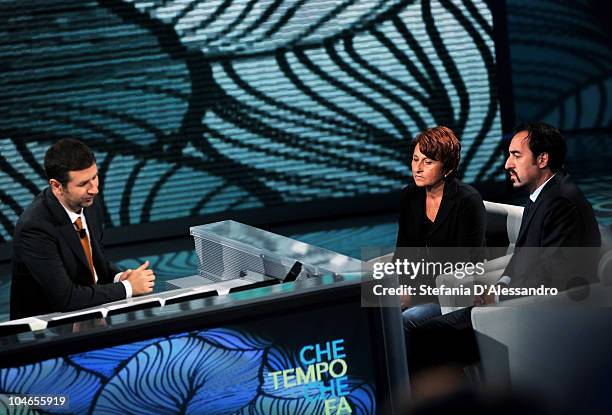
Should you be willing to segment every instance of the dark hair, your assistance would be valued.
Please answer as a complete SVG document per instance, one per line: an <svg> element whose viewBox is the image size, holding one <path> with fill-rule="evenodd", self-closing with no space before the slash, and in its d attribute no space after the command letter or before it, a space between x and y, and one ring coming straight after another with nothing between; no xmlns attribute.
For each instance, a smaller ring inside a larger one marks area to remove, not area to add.
<svg viewBox="0 0 612 415"><path fill-rule="evenodd" d="M461 147L460 143L455 134L450 128L443 126L432 127L421 132L416 136L411 145L411 153L414 153L415 146L418 144L422 153L429 158L443 163L443 170L447 173L451 171L454 173L459 165L460 159Z"/></svg>
<svg viewBox="0 0 612 415"><path fill-rule="evenodd" d="M542 153L548 153L548 166L552 172L556 172L562 169L564 164L567 148L565 140L559 130L543 122L539 121L522 124L515 128L514 135L522 131L527 131L528 146L533 154L534 160Z"/></svg>
<svg viewBox="0 0 612 415"><path fill-rule="evenodd" d="M47 151L44 158L44 167L48 180L54 179L60 182L64 187L68 184L70 171L74 171L83 170L91 166L96 162L94 154L85 144L80 141L72 139L62 139L53 144Z"/></svg>

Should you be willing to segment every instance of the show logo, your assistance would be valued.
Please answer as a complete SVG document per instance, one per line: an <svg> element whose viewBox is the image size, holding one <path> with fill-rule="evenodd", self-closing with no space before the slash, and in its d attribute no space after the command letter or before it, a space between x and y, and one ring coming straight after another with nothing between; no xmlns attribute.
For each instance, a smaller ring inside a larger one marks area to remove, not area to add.
<svg viewBox="0 0 612 415"><path fill-rule="evenodd" d="M308 401L319 400L324 402L324 415L343 415L352 413L347 396L350 391L347 374L348 366L346 362L346 356L343 338L321 343L306 345L301 348L299 354L299 359L302 365L297 367L269 373L273 380L275 389L302 388L303 395Z"/></svg>

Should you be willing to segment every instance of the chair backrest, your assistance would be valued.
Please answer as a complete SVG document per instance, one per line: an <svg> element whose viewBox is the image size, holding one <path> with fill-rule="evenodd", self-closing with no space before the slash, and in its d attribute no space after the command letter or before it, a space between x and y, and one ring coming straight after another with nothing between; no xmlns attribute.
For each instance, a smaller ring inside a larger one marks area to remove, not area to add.
<svg viewBox="0 0 612 415"><path fill-rule="evenodd" d="M484 201L487 217L487 228L486 232L487 246L498 246L508 244L506 254L513 254L520 227L524 208L520 206ZM612 228L599 225L602 242L600 260L598 266L598 275L600 282L604 285L608 286L612 285ZM506 234L504 239L503 231Z"/></svg>
<svg viewBox="0 0 612 415"><path fill-rule="evenodd" d="M505 254L509 254L513 253L520 228L521 221L524 208L520 206L484 201L487 217L487 229L486 234L487 242L487 246L498 246L502 240L508 244Z"/></svg>

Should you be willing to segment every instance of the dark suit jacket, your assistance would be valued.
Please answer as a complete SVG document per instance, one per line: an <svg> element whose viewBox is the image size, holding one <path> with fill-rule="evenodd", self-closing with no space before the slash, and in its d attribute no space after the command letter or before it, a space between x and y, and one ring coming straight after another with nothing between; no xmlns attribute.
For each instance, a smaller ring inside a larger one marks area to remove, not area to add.
<svg viewBox="0 0 612 415"><path fill-rule="evenodd" d="M425 235L422 228L426 218L425 205L425 189L415 186L408 186L402 191L396 247L483 247L485 239L486 217L486 211L480 194L472 187L456 179L450 178L445 185L440 208L431 229Z"/></svg>
<svg viewBox="0 0 612 415"><path fill-rule="evenodd" d="M85 209L85 215L90 236L94 264L98 278L98 284L94 285L85 254L73 225L64 209L50 189L48 187L36 197L28 208L23 212L16 225L13 244L11 302L11 319L54 312L63 312L90 307L126 298L126 292L123 283L113 283L114 276L120 271L114 264L107 260L102 245L103 228L101 208L95 199L93 206Z"/></svg>
<svg viewBox="0 0 612 415"><path fill-rule="evenodd" d="M569 175L559 171L544 187L523 221L517 240L514 254L504 273L512 278L511 287L536 287L542 284L564 290L569 287L570 280L575 277L583 279L582 283L593 282L596 277L595 271L601 240L599 229L591 206L584 195L572 181Z"/></svg>
<svg viewBox="0 0 612 415"><path fill-rule="evenodd" d="M442 200L435 220L426 233L423 228L426 217L425 205L426 189L415 186L407 187L402 191L396 248L393 260L407 260L418 263L422 258L432 263L456 263L469 261L475 263L484 259L484 253L486 218L486 212L481 196L474 188L451 177L445 184ZM410 286L417 286L425 284L433 286L438 272L429 273L423 271L417 276L411 277ZM413 303L437 302L437 296L418 295L413 299ZM400 280L401 284L409 282Z"/></svg>

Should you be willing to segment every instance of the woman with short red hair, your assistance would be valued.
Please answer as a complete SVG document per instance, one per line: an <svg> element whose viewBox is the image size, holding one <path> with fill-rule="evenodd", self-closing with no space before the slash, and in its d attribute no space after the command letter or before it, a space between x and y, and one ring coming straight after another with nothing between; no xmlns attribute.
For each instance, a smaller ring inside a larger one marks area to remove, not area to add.
<svg viewBox="0 0 612 415"><path fill-rule="evenodd" d="M463 183L455 177L460 161L461 146L454 132L448 127L439 126L422 131L417 135L412 144L412 155L411 167L414 185L408 186L403 190L401 198L396 248L407 247L484 247L486 214L481 195L472 187ZM404 313L404 325L408 328L415 323L440 314L439 304L424 304L409 308ZM396 250L395 258L401 257L401 250Z"/></svg>

